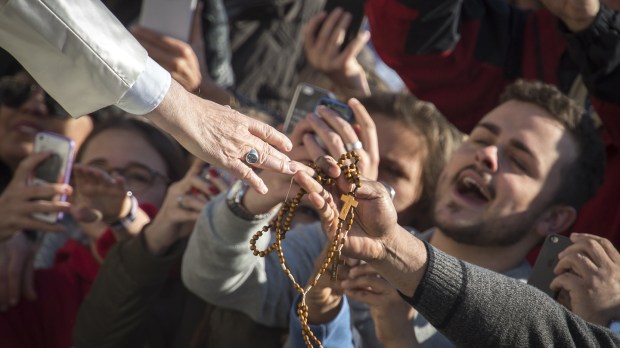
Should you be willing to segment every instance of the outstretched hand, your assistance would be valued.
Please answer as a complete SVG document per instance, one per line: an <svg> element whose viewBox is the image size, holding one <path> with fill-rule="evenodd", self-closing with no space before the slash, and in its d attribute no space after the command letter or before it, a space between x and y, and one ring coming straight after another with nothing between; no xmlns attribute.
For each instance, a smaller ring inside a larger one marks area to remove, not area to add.
<svg viewBox="0 0 620 348"><path fill-rule="evenodd" d="M260 177L254 171L254 167L279 172L285 174L294 174L298 168L298 164L292 161L280 151L290 151L292 147L291 141L284 135L271 126L241 114L227 106L223 106L200 98L187 92L176 82L172 79L170 89L160 104L149 115L150 119L161 128L169 133L192 154L206 162L230 171L236 177L247 182L250 186L260 193L265 193L269 190ZM253 164L248 164L245 157L251 149L256 149L259 159Z"/></svg>
<svg viewBox="0 0 620 348"><path fill-rule="evenodd" d="M362 179L361 186L357 191L355 197L358 203L355 209L355 220L344 244L342 251L344 256L365 261L373 265L380 274L399 290L407 295L412 295L417 288L427 267L428 257L425 247L422 242L398 225L396 211L386 187L380 183ZM329 239L333 238L335 233L339 211L334 198L350 190L350 185L344 177L340 177L340 169L333 158L325 156L318 159L317 165L328 177L337 178L336 183L329 192L306 172L299 172L295 174L294 178L297 183L308 192L308 197L320 216L322 227Z"/></svg>
<svg viewBox="0 0 620 348"><path fill-rule="evenodd" d="M309 20L304 29L303 44L306 56L313 67L327 76L336 84L349 90L356 91L358 95L369 96L370 91L365 72L356 58L370 38L370 34L367 30L360 33L341 50L346 31L352 20L352 15L338 8L328 14L322 13L316 15Z"/></svg>
<svg viewBox="0 0 620 348"><path fill-rule="evenodd" d="M384 185L377 182L363 180L361 186L357 191L355 199L359 202L355 212L355 221L349 233L343 249L343 255L353 258L367 261L385 258L385 241L390 238L390 233L398 228L396 212L390 197ZM349 192L350 185L344 177L340 177L340 169L333 158L326 156L320 158L317 162L318 167L322 169L327 175L333 178L338 178L331 193L324 189L318 182L305 172L300 172L295 175L295 181L308 192L308 197L320 215L324 231L328 234L328 238L333 237L339 213L334 197L339 197L344 193Z"/></svg>

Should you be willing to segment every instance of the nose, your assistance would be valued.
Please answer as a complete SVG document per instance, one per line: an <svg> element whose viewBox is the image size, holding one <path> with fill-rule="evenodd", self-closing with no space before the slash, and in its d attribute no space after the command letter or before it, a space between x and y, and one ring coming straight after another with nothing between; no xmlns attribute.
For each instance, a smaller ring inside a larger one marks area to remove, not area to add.
<svg viewBox="0 0 620 348"><path fill-rule="evenodd" d="M497 146L491 145L489 146L482 147L477 150L475 155L476 163L483 169L491 173L495 173L498 169L498 150Z"/></svg>
<svg viewBox="0 0 620 348"><path fill-rule="evenodd" d="M32 91L29 97L26 101L22 106L22 109L26 112L28 112L37 116L43 116L48 115L49 111L46 105L45 98L45 92L41 88L37 86L36 90Z"/></svg>

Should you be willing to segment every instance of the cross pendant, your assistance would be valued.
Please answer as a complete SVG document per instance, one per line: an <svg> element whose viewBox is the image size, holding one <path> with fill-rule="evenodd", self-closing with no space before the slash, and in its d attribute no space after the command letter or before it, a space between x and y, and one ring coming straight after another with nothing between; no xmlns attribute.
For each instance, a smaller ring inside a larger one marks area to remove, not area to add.
<svg viewBox="0 0 620 348"><path fill-rule="evenodd" d="M341 209L339 216L339 219L344 221L349 213L350 209L358 206L358 203L353 196L342 194L341 197L341 201L342 199L344 205Z"/></svg>

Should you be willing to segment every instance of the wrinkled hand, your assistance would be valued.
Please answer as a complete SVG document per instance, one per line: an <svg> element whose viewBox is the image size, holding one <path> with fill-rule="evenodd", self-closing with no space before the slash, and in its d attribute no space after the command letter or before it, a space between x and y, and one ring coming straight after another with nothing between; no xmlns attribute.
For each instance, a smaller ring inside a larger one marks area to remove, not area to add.
<svg viewBox="0 0 620 348"><path fill-rule="evenodd" d="M413 320L415 312L411 306L402 300L396 289L388 282L376 272L372 266L368 264L362 264L353 267L349 273L349 279L342 282L342 287L345 293L350 298L365 303L369 306L372 317L375 324L375 332L382 343L386 346L397 346L410 347L416 343L413 328Z"/></svg>
<svg viewBox="0 0 620 348"><path fill-rule="evenodd" d="M22 232L16 234L6 242L0 243L0 311L5 311L10 306L14 306L19 303L21 296L28 300L32 301L36 299L36 293L34 287L34 257L36 248L34 243L27 238Z"/></svg>
<svg viewBox="0 0 620 348"><path fill-rule="evenodd" d="M145 230L145 236L149 250L155 254L163 253L178 240L185 238L191 233L194 224L204 207L211 198L227 188L227 184L222 177L213 175L207 182L200 174L204 165L202 161L196 159L182 180L178 181L169 187L163 203L158 213L152 222Z"/></svg>
<svg viewBox="0 0 620 348"><path fill-rule="evenodd" d="M345 256L366 261L386 258L385 243L394 231L400 230L397 221L396 212L385 186L377 182L362 180L362 186L357 190L356 199L358 203L355 214L355 220L342 251ZM323 229L330 239L335 235L339 211L333 197L339 197L345 192L349 192L349 184L344 177L340 177L340 169L333 158L326 156L319 159L317 164L327 175L333 178L338 178L330 193L308 174L303 172L296 173L294 177L295 181L308 192L308 198L318 212L321 219Z"/></svg>
<svg viewBox="0 0 620 348"><path fill-rule="evenodd" d="M56 232L62 232L66 229L59 223L49 223L38 220L31 215L35 213L48 213L69 212L70 203L53 200L49 201L49 197L60 195L71 195L73 190L71 186L64 184L51 184L29 185L28 182L31 174L36 166L49 156L49 153L31 154L19 164L10 183L4 190L0 196L0 237L0 241L9 238L18 231L25 230L34 230Z"/></svg>
<svg viewBox="0 0 620 348"><path fill-rule="evenodd" d="M171 76L183 86L187 90L191 92L195 91L200 87L202 80L201 68L198 57L190 44L178 39L158 33L145 27L135 26L130 30L134 36L147 51L149 56L158 63L165 69L170 72Z"/></svg>
<svg viewBox="0 0 620 348"><path fill-rule="evenodd" d="M594 235L573 233L570 237L574 244L568 247L559 254L559 261L554 271L557 275L550 285L551 289L556 291L563 290L568 293L570 300L570 309L583 318L593 323L606 326L613 320L620 319L620 255L609 240Z"/></svg>
<svg viewBox="0 0 620 348"><path fill-rule="evenodd" d="M548 10L564 22L569 29L574 32L578 32L587 28L594 20L600 9L600 0L542 0L543 3Z"/></svg>
<svg viewBox="0 0 620 348"><path fill-rule="evenodd" d="M307 150L312 160L327 155L337 159L343 154L347 152L345 144L351 144L361 141L363 148L356 151L360 157L358 167L363 176L371 180L376 180L378 175L379 161L379 153L376 126L373 120L364 107L357 99L351 98L348 103L355 115L355 124L352 125L341 117L334 111L322 106L317 109L317 114L311 113L297 124L293 130L291 137L294 144L303 143ZM321 140L323 146L319 145L315 136Z"/></svg>
<svg viewBox="0 0 620 348"><path fill-rule="evenodd" d="M327 76L335 83L347 89L356 91L361 95L370 95L370 91L364 70L356 58L359 53L370 38L370 34L367 30L359 34L341 51L347 29L352 19L352 15L338 8L328 14L321 13L314 16L309 20L303 31L303 44L306 56L313 67Z"/></svg>
<svg viewBox="0 0 620 348"><path fill-rule="evenodd" d="M252 149L256 149L259 156L258 162L252 166L263 169L270 170L286 174L292 174L297 170L296 163L292 163L289 158L277 150L288 151L292 148L291 141L283 134L266 124L241 114L227 107L202 99L187 92L172 79L171 86L163 100L149 115L150 119L161 128L169 133L192 154L206 162L230 171L234 175L243 180L260 193L266 193L268 189L260 178L245 161L245 155Z"/></svg>

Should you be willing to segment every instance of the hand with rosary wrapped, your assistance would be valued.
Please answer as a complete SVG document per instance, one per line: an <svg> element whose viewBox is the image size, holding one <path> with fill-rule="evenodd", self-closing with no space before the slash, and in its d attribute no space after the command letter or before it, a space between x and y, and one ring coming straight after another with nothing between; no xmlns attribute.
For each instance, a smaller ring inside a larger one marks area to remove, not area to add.
<svg viewBox="0 0 620 348"><path fill-rule="evenodd" d="M362 180L362 184L356 193L357 204L355 221L352 226L342 249L342 255L367 262L375 268L379 274L406 295L411 296L419 283L428 259L424 245L420 240L414 237L405 229L398 225L396 212L391 200L389 193L384 185L375 181ZM334 221L340 212L334 198L350 189L349 183L340 176L336 181L330 193L311 176L306 173L295 173L294 178L298 185L308 193L308 199L318 211L321 219L323 229L329 239L335 234ZM339 169L334 159L326 156L321 158L317 162L317 166L327 173L339 175ZM411 274L409 278L403 279L401 274Z"/></svg>

